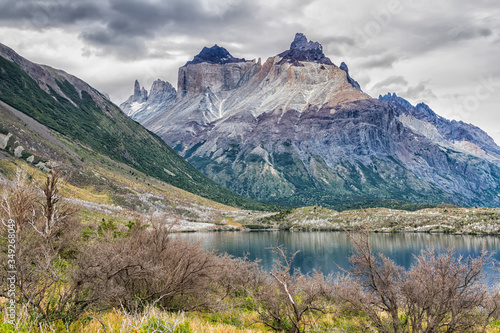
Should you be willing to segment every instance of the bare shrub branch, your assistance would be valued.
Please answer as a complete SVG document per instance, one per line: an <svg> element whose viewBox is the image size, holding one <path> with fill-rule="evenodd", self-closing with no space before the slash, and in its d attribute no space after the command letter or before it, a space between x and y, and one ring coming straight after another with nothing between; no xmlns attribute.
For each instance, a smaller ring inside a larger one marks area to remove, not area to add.
<svg viewBox="0 0 500 333"><path fill-rule="evenodd" d="M304 332L307 327L312 325L310 315L316 312L327 313L329 304L326 296L330 293L329 290L330 287L322 273L316 271L311 275L304 275L298 270L292 271L292 264L297 252L288 257L286 248L279 246L270 249L279 257L274 260L275 265L273 270L270 274L272 278L268 278L258 289L251 292L256 302L256 310L259 314L261 322L268 327L276 331L286 331L292 333Z"/></svg>
<svg viewBox="0 0 500 333"><path fill-rule="evenodd" d="M488 288L484 282L484 268L492 256L483 251L480 257L466 259L456 256L453 250L438 254L434 249L422 251L415 259L415 263L407 271L379 253L376 257L372 254L369 240L370 226L364 226L355 234L348 232L355 246L355 254L350 257L352 268L351 272L339 277L336 282L334 295L357 311L362 311L377 330L381 332L469 332L484 331L490 321L498 311L498 296L489 295Z"/></svg>

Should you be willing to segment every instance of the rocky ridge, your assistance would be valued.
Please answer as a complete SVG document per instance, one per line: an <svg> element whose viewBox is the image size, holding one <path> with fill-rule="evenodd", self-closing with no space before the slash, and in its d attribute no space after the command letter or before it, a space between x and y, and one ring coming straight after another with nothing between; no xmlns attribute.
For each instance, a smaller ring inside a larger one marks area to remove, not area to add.
<svg viewBox="0 0 500 333"><path fill-rule="evenodd" d="M82 90L89 94L92 98L100 107L104 108L109 101L109 98L95 89L91 87L84 81L64 71L44 65L35 64L19 55L12 49L0 43L0 56L13 62L19 65L22 70L26 72L29 76L35 80L41 89L50 94L52 90L70 101L76 106L76 102L71 99L71 97L64 93L57 81L62 82L67 81L74 86L81 98Z"/></svg>
<svg viewBox="0 0 500 333"><path fill-rule="evenodd" d="M349 70L347 64L346 66L345 62L342 62L339 68L344 71L346 72L347 80L355 89L361 92L362 92L361 88L358 82L353 79L349 74Z"/></svg>
<svg viewBox="0 0 500 333"><path fill-rule="evenodd" d="M168 105L176 99L177 92L175 88L168 82L158 79L152 83L149 95L147 91L143 86L141 89L139 82L136 80L134 84L134 94L129 97L121 106L122 110L130 117L134 118L135 120L140 121L142 116L148 109L160 107L163 105Z"/></svg>
<svg viewBox="0 0 500 333"><path fill-rule="evenodd" d="M387 93L389 94L379 96L379 100L388 102L396 113L399 120L406 126L410 128L414 131L442 145L492 162L500 166L500 148L488 134L476 126L459 121L453 120L449 120L436 114L429 106L424 103L420 103L415 106L395 94Z"/></svg>

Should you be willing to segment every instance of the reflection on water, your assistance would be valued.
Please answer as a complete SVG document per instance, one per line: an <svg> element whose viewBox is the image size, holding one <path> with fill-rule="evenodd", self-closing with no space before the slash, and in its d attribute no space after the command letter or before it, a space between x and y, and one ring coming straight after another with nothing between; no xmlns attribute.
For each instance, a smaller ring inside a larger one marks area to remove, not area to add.
<svg viewBox="0 0 500 333"><path fill-rule="evenodd" d="M247 253L250 260L260 259L263 267L268 271L272 268L274 257L268 248L283 244L290 253L301 251L297 254L294 264L294 268L299 268L304 273L310 272L314 269L319 269L326 274L339 271L339 267L348 270L349 264L347 259L354 249L348 236L343 232L300 232L278 231L256 231L254 232L203 232L182 234L178 236L193 241L200 241L203 247L221 252L226 252L236 257L240 257ZM475 236L417 233L402 233L392 234L376 233L371 235L372 252L379 252L394 260L397 264L407 267L411 266L413 254L419 254L422 249L428 249L433 247L440 252L453 247L457 253L465 257L469 255L476 256L480 254L483 244L488 251L497 251L500 247L500 238L491 236ZM493 258L500 260L500 253L496 253Z"/></svg>

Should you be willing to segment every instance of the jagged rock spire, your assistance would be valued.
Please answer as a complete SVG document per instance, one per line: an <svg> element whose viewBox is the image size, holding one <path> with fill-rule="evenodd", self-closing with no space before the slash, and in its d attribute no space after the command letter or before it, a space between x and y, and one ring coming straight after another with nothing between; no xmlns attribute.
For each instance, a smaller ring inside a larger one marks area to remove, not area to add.
<svg viewBox="0 0 500 333"><path fill-rule="evenodd" d="M135 80L134 86L134 90L133 97L134 95L134 100L136 100L140 99L141 93L141 88L139 83L138 80Z"/></svg>
<svg viewBox="0 0 500 333"><path fill-rule="evenodd" d="M345 62L342 62L339 68L344 71L346 72L347 79L350 84L357 90L361 92L362 92L359 83L352 78L351 78L349 74L349 70Z"/></svg>
<svg viewBox="0 0 500 333"><path fill-rule="evenodd" d="M139 102L141 103L147 100L148 96L148 94L147 90L143 87L141 88L140 84L137 79L136 81L135 79L134 87L133 102Z"/></svg>

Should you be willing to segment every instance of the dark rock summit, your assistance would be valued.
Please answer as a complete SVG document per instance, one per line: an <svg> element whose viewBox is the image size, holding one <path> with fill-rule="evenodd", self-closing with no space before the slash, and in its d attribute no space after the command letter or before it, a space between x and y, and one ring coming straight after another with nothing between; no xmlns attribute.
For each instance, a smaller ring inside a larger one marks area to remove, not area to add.
<svg viewBox="0 0 500 333"><path fill-rule="evenodd" d="M308 41L306 36L300 32L295 35L294 41L290 44L290 49L279 54L278 56L282 57L281 63L289 62L296 66L300 66L299 61L315 62L328 65L333 65L330 59L324 55L322 46L319 42Z"/></svg>
<svg viewBox="0 0 500 333"><path fill-rule="evenodd" d="M192 61L188 61L185 65L202 63L204 62L214 64L222 64L240 62L244 62L245 59L236 58L231 55L226 49L216 44L210 48L204 47L200 53L194 57Z"/></svg>

